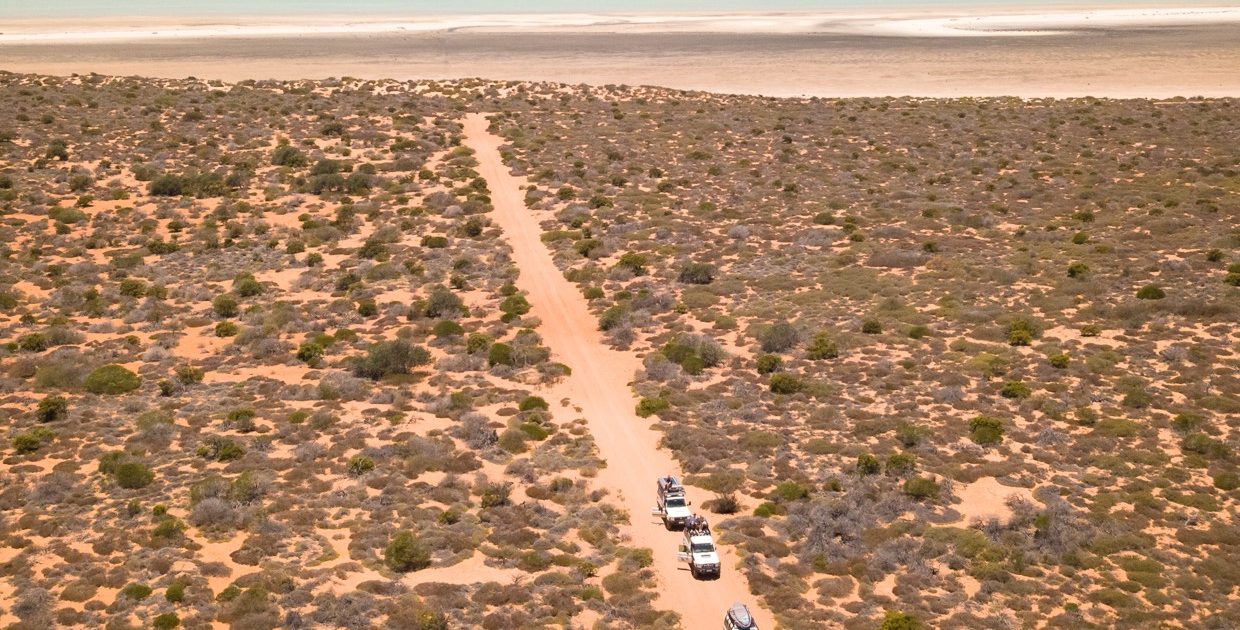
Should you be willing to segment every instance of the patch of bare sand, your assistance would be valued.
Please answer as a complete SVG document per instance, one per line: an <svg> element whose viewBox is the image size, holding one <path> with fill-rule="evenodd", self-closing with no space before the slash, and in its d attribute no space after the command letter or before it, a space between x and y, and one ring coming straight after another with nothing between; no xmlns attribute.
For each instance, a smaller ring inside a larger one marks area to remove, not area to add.
<svg viewBox="0 0 1240 630"><path fill-rule="evenodd" d="M494 208L493 217L513 251L513 259L521 270L517 285L529 293L533 315L544 323L539 329L556 360L571 366L572 373L552 389L557 398L566 398L579 407L607 465L598 475L598 484L615 494L629 514L631 524L623 530L638 545L653 549L655 571L659 579L657 607L678 612L686 629L716 627L729 606L738 600L749 604L762 627L774 627L772 614L758 606L737 566L739 557L732 548L721 546L722 576L716 581L696 581L676 556L677 537L649 513L653 500L652 482L658 475L681 472L670 454L658 448L658 434L651 429L652 423L634 415L637 400L630 384L641 363L635 354L613 350L605 344L583 295L562 274L541 239L541 228L524 206L524 178L514 177L503 163L499 150L504 141L490 132L486 116L472 113L464 118L465 144L476 152L480 172L490 186Z"/></svg>
<svg viewBox="0 0 1240 630"><path fill-rule="evenodd" d="M1007 505L1007 499L1013 495L1034 503L1031 489L1001 485L995 477L982 477L969 484L957 484L955 492L961 503L952 507L962 515L958 523L970 523L988 520L994 518L1004 522L1012 518L1012 511Z"/></svg>

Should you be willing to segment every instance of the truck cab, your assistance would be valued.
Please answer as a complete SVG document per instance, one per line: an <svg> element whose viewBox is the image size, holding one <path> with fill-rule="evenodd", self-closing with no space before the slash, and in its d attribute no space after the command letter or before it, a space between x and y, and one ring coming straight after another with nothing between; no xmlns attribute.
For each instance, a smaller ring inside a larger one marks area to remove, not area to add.
<svg viewBox="0 0 1240 630"><path fill-rule="evenodd" d="M684 528L688 523L691 513L689 509L690 503L686 497L684 487L676 477L666 476L657 479L657 505L651 510L652 515L659 516L667 529L677 529Z"/></svg>
<svg viewBox="0 0 1240 630"><path fill-rule="evenodd" d="M689 565L690 571L694 578L711 577L719 577L722 565L709 528L688 527L679 548L678 558Z"/></svg>

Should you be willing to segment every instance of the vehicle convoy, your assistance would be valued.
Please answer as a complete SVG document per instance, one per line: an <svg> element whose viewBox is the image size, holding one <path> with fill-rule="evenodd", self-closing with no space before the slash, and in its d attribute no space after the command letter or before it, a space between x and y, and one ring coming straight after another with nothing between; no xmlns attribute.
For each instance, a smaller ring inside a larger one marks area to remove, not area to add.
<svg viewBox="0 0 1240 630"><path fill-rule="evenodd" d="M651 510L652 515L660 516L666 529L676 529L683 528L688 524L691 514L689 508L690 504L686 497L684 488L679 479L672 476L663 476L656 479L657 491L657 506Z"/></svg>
<svg viewBox="0 0 1240 630"><path fill-rule="evenodd" d="M759 630L756 622L745 605L738 602L732 605L725 615L723 626L724 630Z"/></svg>
<svg viewBox="0 0 1240 630"><path fill-rule="evenodd" d="M691 574L696 580L705 577L719 577L721 569L720 557L717 552L707 520L703 517L695 515L690 517L684 530L683 539L679 547L678 560L688 563Z"/></svg>

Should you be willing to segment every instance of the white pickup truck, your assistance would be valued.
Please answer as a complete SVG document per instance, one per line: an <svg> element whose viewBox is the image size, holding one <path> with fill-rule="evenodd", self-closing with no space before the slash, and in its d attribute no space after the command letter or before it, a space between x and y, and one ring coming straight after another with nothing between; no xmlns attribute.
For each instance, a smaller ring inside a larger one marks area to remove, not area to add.
<svg viewBox="0 0 1240 630"><path fill-rule="evenodd" d="M657 478L657 505L652 509L651 514L662 518L664 525L667 529L676 529L683 528L688 524L691 514L689 507L690 503L686 497L684 488L679 479L671 476Z"/></svg>
<svg viewBox="0 0 1240 630"><path fill-rule="evenodd" d="M685 528L683 540L679 547L678 559L688 564L692 576L696 579L707 577L719 578L721 567L720 559L708 526L704 518L698 517L692 517L690 525Z"/></svg>

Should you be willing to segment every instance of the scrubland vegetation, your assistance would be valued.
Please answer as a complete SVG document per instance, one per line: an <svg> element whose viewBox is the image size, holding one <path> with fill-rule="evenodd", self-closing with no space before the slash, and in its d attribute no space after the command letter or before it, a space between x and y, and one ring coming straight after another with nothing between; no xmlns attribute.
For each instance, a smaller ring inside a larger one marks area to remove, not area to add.
<svg viewBox="0 0 1240 630"><path fill-rule="evenodd" d="M462 111L493 112L512 169L531 178L526 198L567 277L581 286L611 344L643 354L638 415L655 419L724 543L739 546L752 592L789 627L1234 627L1240 620L1236 445L1240 408L1236 321L1240 313L1240 105L1237 101L775 100L643 89L462 82L209 82L0 75L0 410L8 429L0 474L0 559L4 625L116 627L409 627L674 626L675 614L651 609L650 544L615 535L625 516L591 479L603 463L573 407L537 394L569 369L550 358L506 247L487 217L491 200L455 120Z"/></svg>
<svg viewBox="0 0 1240 630"><path fill-rule="evenodd" d="M790 627L903 627L905 616L932 627L1231 627L1240 622L1234 561L1239 548L1235 455L1240 405L1236 323L1240 307L1233 270L1240 256L1240 105L1237 101L969 100L876 99L785 101L615 88L497 111L495 129L507 138L511 166L531 179L525 196L562 268L590 300L611 343L644 354L638 415L655 417L697 493L713 493L724 541L742 546L751 589Z"/></svg>

